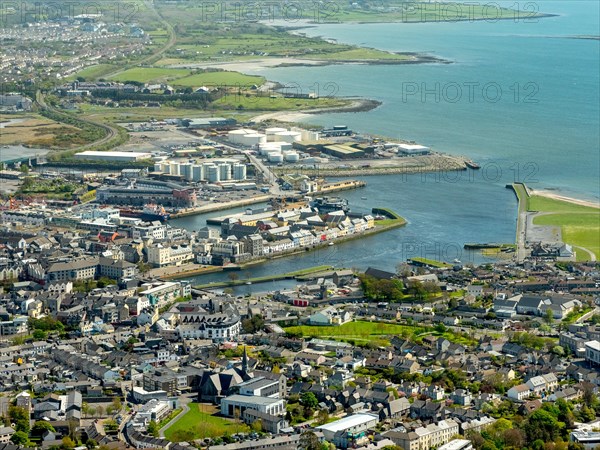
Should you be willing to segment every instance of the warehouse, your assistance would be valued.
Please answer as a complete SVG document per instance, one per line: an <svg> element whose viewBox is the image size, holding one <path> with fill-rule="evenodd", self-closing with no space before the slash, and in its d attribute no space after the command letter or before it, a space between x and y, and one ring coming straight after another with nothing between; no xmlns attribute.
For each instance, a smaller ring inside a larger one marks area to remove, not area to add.
<svg viewBox="0 0 600 450"><path fill-rule="evenodd" d="M348 416L336 421L316 427L316 430L323 432L324 438L338 447L343 448L349 448L355 443L359 444L366 436L366 431L376 426L379 421L379 417L375 414L363 413L359 413Z"/></svg>
<svg viewBox="0 0 600 450"><path fill-rule="evenodd" d="M243 395L235 394L221 400L221 415L228 417L233 417L236 415L236 411L239 412L241 417L246 409L252 409L273 415L281 415L285 414L285 400L266 397Z"/></svg>
<svg viewBox="0 0 600 450"><path fill-rule="evenodd" d="M329 145L324 148L322 152L341 159L357 158L364 157L365 153L363 150L357 149L348 145L338 144Z"/></svg>
<svg viewBox="0 0 600 450"><path fill-rule="evenodd" d="M214 117L212 118L206 118L184 119L183 123L187 123L187 127L190 129L203 129L225 127L233 126L237 123L235 119L218 117Z"/></svg>
<svg viewBox="0 0 600 450"><path fill-rule="evenodd" d="M145 152L134 152L112 151L86 151L75 154L75 158L80 160L103 161L133 162L151 158L152 154Z"/></svg>
<svg viewBox="0 0 600 450"><path fill-rule="evenodd" d="M397 151L399 155L411 156L422 155L426 155L430 153L430 148L422 145L414 144L397 144Z"/></svg>

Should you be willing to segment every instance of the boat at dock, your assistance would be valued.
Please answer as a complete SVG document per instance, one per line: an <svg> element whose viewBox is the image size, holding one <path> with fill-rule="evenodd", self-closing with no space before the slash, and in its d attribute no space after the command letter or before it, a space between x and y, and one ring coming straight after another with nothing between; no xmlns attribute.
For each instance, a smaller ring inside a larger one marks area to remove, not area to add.
<svg viewBox="0 0 600 450"><path fill-rule="evenodd" d="M137 210L125 208L119 210L121 217L136 218L140 219L146 222L160 221L163 222L167 221L170 217L170 214L165 211L164 207L154 204L146 204L142 210Z"/></svg>

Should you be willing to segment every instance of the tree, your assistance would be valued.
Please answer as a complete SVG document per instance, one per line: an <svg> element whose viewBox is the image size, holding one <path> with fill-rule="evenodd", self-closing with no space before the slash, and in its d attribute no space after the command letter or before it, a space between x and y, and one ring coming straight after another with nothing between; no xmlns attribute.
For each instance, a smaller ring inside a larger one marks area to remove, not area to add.
<svg viewBox="0 0 600 450"><path fill-rule="evenodd" d="M320 443L318 438L314 432L310 431L306 431L301 434L299 442L299 448L303 450L320 450Z"/></svg>
<svg viewBox="0 0 600 450"><path fill-rule="evenodd" d="M252 334L262 330L264 326L265 322L261 315L256 314L250 318L242 320L242 327L244 332Z"/></svg>
<svg viewBox="0 0 600 450"><path fill-rule="evenodd" d="M10 438L11 442L17 445L21 445L24 446L28 445L29 441L28 434L22 431L16 431Z"/></svg>
<svg viewBox="0 0 600 450"><path fill-rule="evenodd" d="M548 442L552 441L557 437L561 427L556 417L551 413L543 409L538 409L530 415L527 422L524 427L524 430L527 436L529 442L533 442L537 440L541 440L544 442Z"/></svg>
<svg viewBox="0 0 600 450"><path fill-rule="evenodd" d="M300 402L303 406L304 406L308 408L314 409L318 406L318 401L314 393L310 392L305 392L301 395Z"/></svg>
<svg viewBox="0 0 600 450"><path fill-rule="evenodd" d="M21 173L28 174L29 172L29 167L28 165L23 163L22 165L21 163L20 169L19 169Z"/></svg>
<svg viewBox="0 0 600 450"><path fill-rule="evenodd" d="M66 436L64 438L63 436L62 442L63 442L61 447L65 449L71 449L75 448L76 444L70 437Z"/></svg>
<svg viewBox="0 0 600 450"><path fill-rule="evenodd" d="M29 413L25 408L17 406L10 406L8 413L11 423L15 423L15 430L24 432L24 433L28 434L30 429L30 423L29 421L30 417Z"/></svg>
<svg viewBox="0 0 600 450"><path fill-rule="evenodd" d="M44 331L40 330L36 330L32 333L32 337L36 340L38 341L45 340L47 337L47 333Z"/></svg>
<svg viewBox="0 0 600 450"><path fill-rule="evenodd" d="M158 424L154 421L150 421L147 427L147 433L150 435L154 437L158 437L159 435L159 431Z"/></svg>
<svg viewBox="0 0 600 450"><path fill-rule="evenodd" d="M32 428L32 433L39 435L41 435L46 431L54 432L56 431L54 427L48 422L41 420L37 421L36 421Z"/></svg>
<svg viewBox="0 0 600 450"><path fill-rule="evenodd" d="M93 449L98 446L98 444L96 440L92 439L88 439L86 443L86 447L89 449Z"/></svg>
<svg viewBox="0 0 600 450"><path fill-rule="evenodd" d="M317 413L317 417L316 422L318 425L322 425L326 424L329 420L330 417L329 412L327 409L319 409Z"/></svg>
<svg viewBox="0 0 600 450"><path fill-rule="evenodd" d="M262 431L262 423L261 419L256 419L256 420L252 422L251 427L252 430L256 432L258 432Z"/></svg>
<svg viewBox="0 0 600 450"><path fill-rule="evenodd" d="M554 319L553 312L550 308L548 308L545 313L544 318L545 322L549 325L552 325Z"/></svg>

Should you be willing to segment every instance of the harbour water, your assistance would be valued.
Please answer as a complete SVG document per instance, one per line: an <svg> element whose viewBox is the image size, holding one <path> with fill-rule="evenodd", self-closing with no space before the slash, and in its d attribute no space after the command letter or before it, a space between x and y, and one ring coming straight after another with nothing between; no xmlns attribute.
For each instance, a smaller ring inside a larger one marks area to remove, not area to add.
<svg viewBox="0 0 600 450"><path fill-rule="evenodd" d="M543 1L536 4L542 12L557 13L557 17L528 21L467 22L453 23L320 25L302 31L344 42L394 51L424 52L453 61L453 64L391 65L376 66L358 65L264 69L258 71L269 79L286 84L296 83L309 92L333 82L337 95L365 97L383 101L382 106L370 112L315 115L309 122L322 125L345 124L359 131L413 140L444 152L467 155L483 165L481 170L450 173L365 177L367 188L343 193L355 211L369 211L374 205L392 208L408 220L407 226L386 233L254 267L250 276L260 276L274 271L285 272L319 264L362 268L373 266L389 270L410 257L419 256L442 260L480 263L486 260L481 254L463 251L465 242L514 242L516 211L515 195L504 187L508 182L523 181L535 189L557 189L561 194L600 201L600 40L576 38L599 33L599 3L591 1ZM173 223L192 228L204 227L206 217L198 216ZM227 278L223 273L202 276L202 282ZM456 85L463 89L457 98Z"/></svg>

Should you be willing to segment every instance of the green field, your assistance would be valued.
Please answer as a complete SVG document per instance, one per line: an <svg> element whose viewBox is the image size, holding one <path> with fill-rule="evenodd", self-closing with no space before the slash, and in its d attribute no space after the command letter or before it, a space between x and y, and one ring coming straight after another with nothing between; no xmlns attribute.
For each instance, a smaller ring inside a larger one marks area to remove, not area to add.
<svg viewBox="0 0 600 450"><path fill-rule="evenodd" d="M563 241L576 247L582 247L594 253L597 259L600 259L600 208L594 208L556 199L533 195L527 199L527 207L529 211L536 211L553 213L539 216L534 219L534 224L539 225L557 226L561 227ZM590 260L589 254L583 250L576 250L578 261Z"/></svg>
<svg viewBox="0 0 600 450"><path fill-rule="evenodd" d="M167 82L190 75L190 69L176 69L147 67L136 67L123 71L109 78L112 80L124 82L127 81L134 81L143 83L154 82Z"/></svg>
<svg viewBox="0 0 600 450"><path fill-rule="evenodd" d="M239 86L248 88L253 85L261 86L265 81L265 77L247 75L236 72L222 71L216 72L208 72L192 75L175 80L172 84L176 86L192 87L209 86Z"/></svg>
<svg viewBox="0 0 600 450"><path fill-rule="evenodd" d="M313 326L307 325L295 326L284 328L288 332L296 333L300 332L304 337L314 337L344 341L353 341L357 343L373 342L377 345L384 346L389 346L389 341L388 337L396 336L400 336L418 341L424 336L430 334L437 336L441 336L453 342L465 345L472 345L474 342L471 338L448 331L442 333L435 331L433 327L405 325L381 322L358 321L354 321L338 326Z"/></svg>
<svg viewBox="0 0 600 450"><path fill-rule="evenodd" d="M194 403L189 404L190 410L165 431L165 436L169 441L176 442L188 441L205 438L213 438L220 437L226 434L232 434L249 431L249 427L243 423L239 423L232 419L228 419L212 415L216 412L216 408L212 405Z"/></svg>
<svg viewBox="0 0 600 450"><path fill-rule="evenodd" d="M238 94L230 93L212 103L216 109L235 109L240 110L263 111L303 110L333 107L339 107L348 105L350 101L345 99L330 97L324 97L313 99L299 99L267 96L261 97L252 95Z"/></svg>
<svg viewBox="0 0 600 450"><path fill-rule="evenodd" d="M99 64L90 66L83 69L72 76L68 79L74 79L78 77L82 77L87 80L91 80L99 78L115 69L115 66L108 64Z"/></svg>

